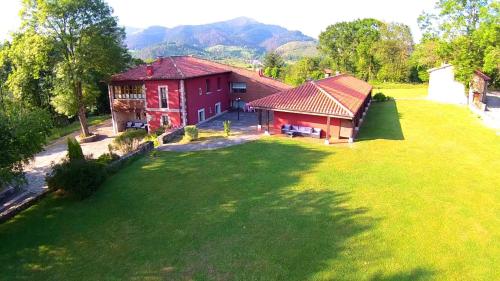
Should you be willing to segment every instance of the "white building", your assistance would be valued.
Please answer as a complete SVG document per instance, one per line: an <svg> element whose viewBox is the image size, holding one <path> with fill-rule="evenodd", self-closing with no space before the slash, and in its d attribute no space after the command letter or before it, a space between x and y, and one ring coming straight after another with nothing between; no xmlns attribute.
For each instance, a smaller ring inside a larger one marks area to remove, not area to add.
<svg viewBox="0 0 500 281"><path fill-rule="evenodd" d="M465 92L465 86L461 83L455 80L454 69L451 64L445 64L440 67L428 70L429 74L429 78L428 99L440 102L467 105L467 96Z"/></svg>

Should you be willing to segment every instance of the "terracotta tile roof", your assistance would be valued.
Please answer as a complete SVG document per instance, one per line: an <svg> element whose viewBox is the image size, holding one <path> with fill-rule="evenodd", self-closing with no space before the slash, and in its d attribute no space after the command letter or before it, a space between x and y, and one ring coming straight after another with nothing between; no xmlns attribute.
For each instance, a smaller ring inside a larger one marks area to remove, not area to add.
<svg viewBox="0 0 500 281"><path fill-rule="evenodd" d="M293 88L291 86L280 81L266 76L260 75L258 71L255 71L238 67L233 66L204 59L199 58L191 57L200 63L208 65L219 68L222 68L228 71L247 77L251 79L255 82L257 82L273 88L280 91Z"/></svg>
<svg viewBox="0 0 500 281"><path fill-rule="evenodd" d="M172 56L158 59L151 64L154 73L150 76L147 75L147 69L148 65L141 65L119 74L113 75L111 79L113 81L151 80L174 79L183 79L215 74L231 72L230 70L214 65L206 63L205 61L189 56Z"/></svg>
<svg viewBox="0 0 500 281"><path fill-rule="evenodd" d="M183 79L196 77L215 74L233 72L248 77L256 82L260 83L280 91L291 88L291 86L277 80L265 76L261 76L258 72L215 62L191 56L172 56L158 59L151 64L153 68L153 76L146 76L147 65L141 65L119 74L113 75L111 79L113 81L156 80L167 79Z"/></svg>
<svg viewBox="0 0 500 281"><path fill-rule="evenodd" d="M336 116L351 118L357 113L366 98L372 89L371 85L350 75L343 74L315 81L308 82L298 87L280 92L251 102L249 105L255 108L276 110Z"/></svg>

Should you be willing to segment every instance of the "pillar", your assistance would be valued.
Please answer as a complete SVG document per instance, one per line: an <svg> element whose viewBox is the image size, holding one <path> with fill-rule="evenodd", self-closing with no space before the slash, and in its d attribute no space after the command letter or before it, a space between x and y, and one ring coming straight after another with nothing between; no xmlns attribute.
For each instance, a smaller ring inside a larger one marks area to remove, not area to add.
<svg viewBox="0 0 500 281"><path fill-rule="evenodd" d="M330 123L331 121L330 116L327 116L327 125L326 123L327 128L326 133L325 144L330 144Z"/></svg>

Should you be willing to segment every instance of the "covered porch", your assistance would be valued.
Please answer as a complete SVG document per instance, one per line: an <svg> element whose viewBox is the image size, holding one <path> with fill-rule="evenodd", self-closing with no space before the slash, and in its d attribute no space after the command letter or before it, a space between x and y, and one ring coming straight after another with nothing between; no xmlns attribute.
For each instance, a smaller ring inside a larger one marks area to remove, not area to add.
<svg viewBox="0 0 500 281"><path fill-rule="evenodd" d="M336 143L343 143L352 142L357 131L357 127L353 119L344 119L331 115L317 115L294 112L275 111L273 110L256 108L257 120L257 126L258 130L262 130L267 134L279 134L290 137L306 137L324 140L325 144Z"/></svg>

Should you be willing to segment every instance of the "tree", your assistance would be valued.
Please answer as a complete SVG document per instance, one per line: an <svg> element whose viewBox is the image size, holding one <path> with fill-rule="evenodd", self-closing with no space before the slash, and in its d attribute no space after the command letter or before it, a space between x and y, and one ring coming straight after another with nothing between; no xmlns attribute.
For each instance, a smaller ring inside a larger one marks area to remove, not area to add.
<svg viewBox="0 0 500 281"><path fill-rule="evenodd" d="M70 116L78 115L81 126L82 135L86 136L90 135L86 117L86 107L94 103L98 92L96 80L96 74L106 77L125 68L129 56L123 45L124 30L118 27L116 18L112 17L112 9L101 0L70 0L62 1L40 0L24 0L21 14L23 31L32 30L38 35L50 41L54 47L54 53L57 57L54 69L54 96L51 101L57 112Z"/></svg>
<svg viewBox="0 0 500 281"><path fill-rule="evenodd" d="M6 84L9 74L11 71L12 67L12 63L9 58L7 52L10 45L8 42L3 43L5 44L0 43L0 108L4 109L3 108L3 102L7 94L8 88L7 90Z"/></svg>
<svg viewBox="0 0 500 281"><path fill-rule="evenodd" d="M5 54L11 62L11 68L6 83L10 91L18 100L22 100L23 104L36 107L52 109L50 103L53 90L53 79L52 70L55 65L53 47L50 40L37 34L33 29L28 28L22 33L15 33L10 47L5 49Z"/></svg>
<svg viewBox="0 0 500 281"><path fill-rule="evenodd" d="M396 23L391 23L382 26L380 33L380 40L374 44L375 56L381 67L377 74L377 79L383 81L408 81L410 74L409 58L413 47L413 41L410 29L407 25Z"/></svg>
<svg viewBox="0 0 500 281"><path fill-rule="evenodd" d="M283 58L277 53L273 51L273 52L266 53L263 64L264 64L264 74L269 77L276 78L280 77L281 71L285 64Z"/></svg>
<svg viewBox="0 0 500 281"><path fill-rule="evenodd" d="M0 189L10 184L22 182L23 178L23 165L31 159L37 153L41 151L51 128L51 123L50 116L47 111L35 108L30 108L6 101L4 101L3 108L0 112L0 147L2 147L2 157L0 157Z"/></svg>
<svg viewBox="0 0 500 281"><path fill-rule="evenodd" d="M409 27L405 25L396 23L386 23L373 19L360 19L354 21L337 23L328 27L325 31L320 34L319 41L319 49L333 61L332 67L339 71L352 73L362 79L367 80L378 79L396 81L408 81L409 71L404 68L409 68L409 56L412 50L413 40Z"/></svg>
<svg viewBox="0 0 500 281"><path fill-rule="evenodd" d="M320 58L309 58L307 57L300 60L287 68L285 76L285 82L292 85L299 85L303 83L309 79L318 79L322 78L324 74L323 69L323 65Z"/></svg>
<svg viewBox="0 0 500 281"><path fill-rule="evenodd" d="M357 42L356 37L356 31L352 22L341 22L328 26L326 30L320 34L318 48L322 52L333 59L336 70L355 73L355 59L356 47L355 42Z"/></svg>
<svg viewBox="0 0 500 281"><path fill-rule="evenodd" d="M413 81L418 81L427 82L429 79L428 69L439 66L443 60L440 54L441 42L437 39L424 39L422 42L416 45L412 53L410 60L410 64L412 65L412 69L416 72L416 77L414 77Z"/></svg>
<svg viewBox="0 0 500 281"><path fill-rule="evenodd" d="M500 37L499 2L492 0L439 0L436 4L436 9L437 13L424 13L419 19L420 27L425 33L424 37L432 37L437 38L448 45L450 62L455 66L457 79L465 83L469 82L472 74L475 69L482 68L488 69L490 75L497 81L496 75L497 71L490 67L491 61L495 56L495 51L500 41Z"/></svg>

